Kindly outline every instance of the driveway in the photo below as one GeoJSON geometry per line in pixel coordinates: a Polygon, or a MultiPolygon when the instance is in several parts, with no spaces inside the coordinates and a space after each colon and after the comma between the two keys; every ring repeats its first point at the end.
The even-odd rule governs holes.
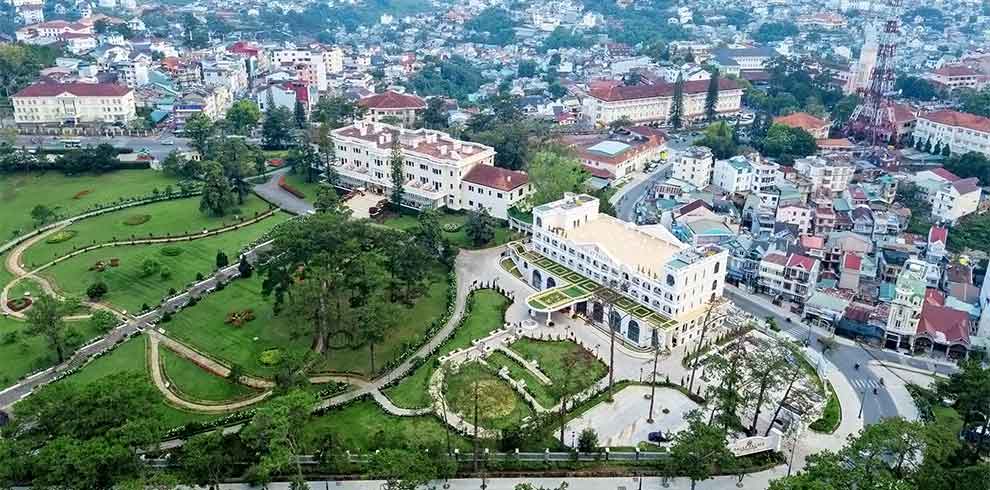
{"type": "Polygon", "coordinates": [[[613,403],[603,402],[568,423],[565,428],[565,443],[571,446],[583,429],[592,428],[597,432],[600,446],[623,447],[636,446],[641,442],[647,441],[648,432],[661,430],[665,435],[676,432],[688,427],[683,414],[700,407],[677,390],[657,387],[654,411],[654,423],[648,423],[650,386],[630,386],[615,394],[613,403]],[[670,413],[662,413],[665,408],[670,413]]]}
{"type": "Polygon", "coordinates": [[[291,194],[278,186],[278,179],[290,171],[287,167],[286,169],[281,169],[270,174],[267,181],[262,184],[255,185],[253,190],[265,200],[292,214],[299,215],[307,214],[313,212],[314,208],[312,204],[291,194]]]}

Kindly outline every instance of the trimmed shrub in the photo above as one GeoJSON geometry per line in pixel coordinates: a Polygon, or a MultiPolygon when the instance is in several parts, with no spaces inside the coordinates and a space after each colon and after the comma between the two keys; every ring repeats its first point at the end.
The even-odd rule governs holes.
{"type": "Polygon", "coordinates": [[[147,214],[135,214],[127,217],[122,223],[128,226],[135,226],[143,224],[149,221],[152,216],[147,214]]]}
{"type": "Polygon", "coordinates": [[[74,230],[62,230],[50,236],[46,239],[46,243],[51,244],[55,244],[65,242],[77,236],[78,232],[74,230]]]}
{"type": "Polygon", "coordinates": [[[182,248],[174,246],[168,246],[161,248],[160,253],[165,256],[174,257],[182,254],[184,251],[182,248]]]}

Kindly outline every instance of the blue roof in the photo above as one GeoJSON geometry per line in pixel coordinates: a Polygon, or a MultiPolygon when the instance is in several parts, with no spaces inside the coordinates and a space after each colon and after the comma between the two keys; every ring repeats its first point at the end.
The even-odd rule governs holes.
{"type": "Polygon", "coordinates": [[[835,198],[837,199],[833,199],[833,207],[835,211],[843,212],[844,211],[849,211],[852,209],[848,202],[844,199],[840,198],[835,198]]]}
{"type": "Polygon", "coordinates": [[[879,285],[879,292],[878,296],[881,301],[892,301],[895,295],[895,286],[893,283],[885,282],[879,285]]]}
{"type": "Polygon", "coordinates": [[[631,147],[628,144],[616,141],[602,141],[588,148],[589,151],[593,151],[605,154],[611,156],[617,155],[625,151],[631,147]]]}

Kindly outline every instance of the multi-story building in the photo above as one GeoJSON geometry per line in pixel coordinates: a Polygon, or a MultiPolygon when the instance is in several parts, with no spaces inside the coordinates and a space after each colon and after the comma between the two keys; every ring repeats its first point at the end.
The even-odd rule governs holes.
{"type": "Polygon", "coordinates": [[[373,122],[381,122],[400,125],[404,127],[413,127],[419,114],[426,109],[427,105],[423,99],[414,95],[400,93],[390,90],[362,98],[357,103],[367,109],[366,118],[373,122]]]}
{"type": "Polygon", "coordinates": [[[799,254],[774,251],[765,255],[761,261],[759,273],[757,280],[757,290],[773,297],[775,301],[786,301],[800,305],[804,304],[814,293],[820,269],[820,263],[818,259],[799,254]]]}
{"type": "Polygon", "coordinates": [[[23,5],[25,6],[16,7],[16,16],[19,22],[24,25],[38,24],[44,22],[44,12],[43,5],[23,5]]]}
{"type": "MultiPolygon", "coordinates": [[[[587,118],[603,126],[624,118],[636,123],[668,123],[670,116],[670,109],[672,104],[675,84],[661,82],[653,84],[628,86],[617,83],[592,88],[585,100],[583,111],[587,118]]],[[[683,83],[683,103],[682,118],[687,121],[703,117],[705,102],[709,81],[690,81],[683,83]]],[[[725,115],[738,113],[740,109],[742,90],[734,80],[719,79],[719,95],[716,109],[719,114],[725,115]]]]}
{"type": "Polygon", "coordinates": [[[306,114],[311,114],[319,98],[319,94],[315,84],[299,81],[288,80],[290,81],[274,82],[266,86],[259,87],[254,95],[255,101],[261,111],[266,112],[270,110],[269,104],[294,112],[297,103],[302,104],[306,114]]]}
{"type": "Polygon", "coordinates": [[[606,324],[634,348],[643,349],[653,346],[668,349],[696,340],[710,303],[723,295],[728,252],[715,245],[691,247],[682,243],[661,225],[639,226],[599,213],[599,200],[591,196],[568,194],[562,199],[533,208],[533,236],[531,244],[510,246],[510,254],[525,278],[538,291],[526,299],[533,314],[546,314],[549,322],[553,312],[584,315],[598,325],[606,324]]]}
{"type": "Polygon", "coordinates": [[[717,49],[712,52],[712,62],[721,72],[738,76],[744,72],[762,71],[768,61],[778,55],[772,48],[758,47],[752,47],[750,48],[723,48],[717,49]]]}
{"type": "Polygon", "coordinates": [[[812,156],[796,160],[793,167],[798,173],[811,181],[811,191],[814,195],[818,195],[834,197],[847,190],[855,172],[855,168],[847,156],[840,154],[827,154],[820,156],[812,156]]]}
{"type": "Polygon", "coordinates": [[[642,171],[649,162],[660,161],[666,150],[666,136],[663,132],[647,126],[634,126],[636,127],[618,129],[605,136],[596,134],[590,135],[574,135],[562,137],[560,141],[574,150],[586,170],[594,176],[609,180],[623,177],[632,172],[642,171]]]}
{"type": "Polygon", "coordinates": [[[246,65],[243,60],[235,58],[217,58],[201,61],[202,79],[204,84],[208,86],[225,86],[229,92],[234,96],[238,96],[244,93],[248,87],[248,75],[246,65]]]}
{"type": "Polygon", "coordinates": [[[922,261],[915,259],[908,259],[897,276],[894,289],[894,296],[890,306],[886,332],[886,342],[898,346],[904,345],[910,346],[918,328],[918,324],[924,304],[926,291],[926,264],[922,261]]]}
{"type": "Polygon", "coordinates": [[[701,146],[691,146],[687,150],[675,152],[671,157],[672,163],[672,178],[680,180],[689,183],[700,189],[707,187],[712,181],[712,176],[714,164],[714,156],[709,148],[701,146]]]}
{"type": "Polygon", "coordinates": [[[745,156],[739,155],[728,159],[715,161],[713,172],[713,184],[719,187],[727,193],[745,193],[750,191],[753,186],[754,169],[751,163],[751,158],[759,159],[760,157],[757,153],[745,156]]]}
{"type": "Polygon", "coordinates": [[[327,69],[324,60],[323,51],[314,51],[307,49],[286,48],[273,50],[269,53],[271,66],[289,70],[294,73],[295,78],[309,82],[315,83],[320,91],[326,91],[328,87],[327,69]]]}
{"type": "Polygon", "coordinates": [[[22,90],[11,97],[13,103],[15,122],[20,125],[34,125],[75,123],[126,123],[136,118],[136,108],[133,90],[125,86],[112,84],[54,83],[37,83],[22,90]]]}
{"type": "Polygon", "coordinates": [[[750,189],[757,192],[768,192],[773,191],[782,180],[782,173],[780,169],[780,164],[757,157],[749,160],[753,170],[752,188],[750,189]]]}
{"type": "Polygon", "coordinates": [[[389,162],[394,148],[398,148],[404,159],[404,205],[417,209],[445,207],[456,210],[470,207],[462,196],[463,178],[477,165],[494,165],[495,149],[484,145],[458,140],[443,132],[424,129],[413,130],[367,121],[359,121],[331,132],[337,146],[335,168],[340,178],[340,185],[350,188],[359,188],[389,196],[393,185],[389,162]]]}
{"type": "Polygon", "coordinates": [[[86,18],[76,22],[72,22],[61,20],[56,20],[29,25],[18,29],[15,34],[17,42],[22,42],[30,44],[47,44],[64,40],[65,35],[69,34],[74,35],[80,34],[95,35],[94,24],[86,18]]]}
{"type": "Polygon", "coordinates": [[[990,81],[990,77],[971,67],[963,64],[946,64],[930,73],[924,77],[941,88],[946,90],[967,89],[979,90],[990,81]]]}
{"type": "Polygon", "coordinates": [[[914,130],[915,141],[931,142],[933,146],[938,145],[942,147],[949,146],[951,153],[956,154],[963,154],[969,152],[976,152],[990,157],[990,118],[951,110],[940,110],[919,115],[914,130]]]}
{"type": "Polygon", "coordinates": [[[136,88],[149,84],[149,69],[152,61],[149,55],[143,54],[139,54],[128,60],[114,64],[113,68],[119,75],[120,80],[127,86],[131,88],[136,88]]]}
{"type": "Polygon", "coordinates": [[[529,196],[532,192],[528,179],[528,175],[524,172],[508,170],[490,165],[478,164],[464,175],[461,185],[461,195],[460,200],[465,209],[479,210],[484,209],[492,216],[504,220],[508,219],[509,209],[529,196]]]}
{"type": "Polygon", "coordinates": [[[962,217],[977,211],[980,203],[981,190],[977,176],[965,179],[960,179],[944,185],[932,196],[932,204],[931,217],[937,221],[955,224],[962,217]]]}
{"type": "Polygon", "coordinates": [[[227,110],[233,103],[233,99],[226,86],[221,85],[213,87],[190,89],[175,101],[172,112],[172,120],[176,131],[182,131],[188,118],[194,114],[201,113],[213,122],[225,116],[227,110]]]}
{"type": "Polygon", "coordinates": [[[812,210],[806,205],[802,203],[790,203],[779,205],[776,210],[776,222],[793,224],[797,226],[801,234],[808,234],[812,231],[813,214],[812,210]]]}

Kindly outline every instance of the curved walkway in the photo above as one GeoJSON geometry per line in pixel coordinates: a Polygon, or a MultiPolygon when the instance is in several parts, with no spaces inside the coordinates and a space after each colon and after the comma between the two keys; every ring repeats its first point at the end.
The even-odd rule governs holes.
{"type": "Polygon", "coordinates": [[[169,403],[181,408],[198,412],[209,413],[225,413],[248,407],[264,400],[270,396],[272,392],[270,389],[250,398],[233,402],[210,404],[191,402],[181,397],[172,390],[162,371],[159,346],[162,339],[159,335],[149,334],[148,363],[151,373],[151,377],[155,385],[169,403]]]}

